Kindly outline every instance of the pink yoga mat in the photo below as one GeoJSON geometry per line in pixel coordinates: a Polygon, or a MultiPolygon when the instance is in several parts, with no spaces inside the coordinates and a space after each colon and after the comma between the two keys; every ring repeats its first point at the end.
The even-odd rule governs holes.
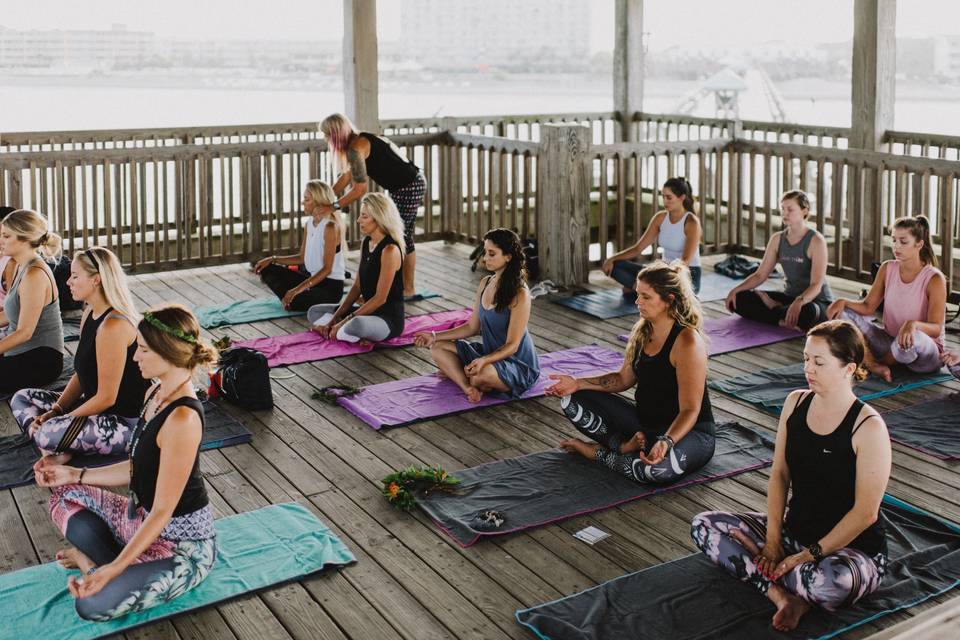
{"type": "MultiPolygon", "coordinates": [[[[705,320],[704,325],[704,332],[707,338],[707,352],[711,356],[802,337],[804,334],[798,330],[757,322],[735,315],[729,315],[722,318],[705,320]]],[[[625,342],[629,341],[629,335],[618,335],[619,340],[625,342]]]]}
{"type": "MultiPolygon", "coordinates": [[[[359,394],[338,399],[338,403],[375,429],[387,426],[402,426],[436,417],[509,402],[512,398],[499,394],[485,394],[479,403],[470,403],[460,389],[452,382],[435,374],[431,374],[365,387],[359,394]]],[[[597,346],[590,345],[573,349],[554,352],[539,356],[541,374],[537,383],[524,394],[521,399],[541,396],[550,382],[548,375],[553,374],[566,374],[579,377],[619,370],[623,362],[623,355],[597,346]]]]}
{"type": "Polygon", "coordinates": [[[462,325],[468,321],[472,313],[470,308],[406,317],[404,332],[398,337],[379,343],[366,345],[326,339],[312,331],[308,331],[281,336],[239,341],[232,344],[255,349],[265,355],[271,368],[369,352],[376,348],[402,347],[412,344],[415,333],[423,331],[442,331],[462,325]]]}

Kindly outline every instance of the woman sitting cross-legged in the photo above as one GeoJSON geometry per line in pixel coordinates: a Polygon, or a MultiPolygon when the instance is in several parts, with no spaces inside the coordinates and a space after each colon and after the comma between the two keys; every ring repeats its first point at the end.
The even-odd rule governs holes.
{"type": "Polygon", "coordinates": [[[401,335],[404,327],[404,307],[402,274],[403,252],[403,225],[396,207],[388,197],[380,193],[369,193],[362,198],[358,226],[365,237],[362,243],[360,264],[355,282],[340,304],[320,304],[309,307],[308,318],[313,326],[313,330],[330,339],[337,339],[348,342],[378,342],[401,335]],[[353,309],[354,303],[359,303],[359,308],[353,309]]]}
{"type": "Polygon", "coordinates": [[[303,196],[304,211],[310,218],[305,222],[300,252],[294,255],[272,256],[261,259],[254,266],[254,272],[259,274],[263,282],[282,300],[284,308],[297,311],[305,311],[314,304],[333,303],[339,302],[342,296],[345,276],[345,233],[339,211],[325,208],[335,201],[333,189],[322,180],[310,180],[307,184],[303,196]],[[307,274],[289,269],[288,265],[302,265],[307,269],[307,274]]]}
{"type": "Polygon", "coordinates": [[[214,519],[198,464],[204,424],[203,407],[194,392],[192,378],[196,369],[214,362],[216,353],[199,340],[200,327],[191,312],[178,304],[146,311],[138,326],[136,361],[144,377],[159,380],[146,394],[141,422],[132,438],[128,461],[97,468],[79,468],[57,464],[44,457],[34,467],[38,485],[54,488],[50,500],[51,517],[72,547],[57,553],[57,558],[66,568],[78,568],[83,575],[68,578],[68,591],[75,597],[78,615],[88,620],[108,620],[163,604],[194,588],[209,574],[216,556],[214,519]],[[105,489],[129,485],[129,498],[105,489]]]}
{"type": "Polygon", "coordinates": [[[891,447],[885,424],[876,411],[855,397],[852,389],[855,379],[862,379],[865,347],[861,333],[849,322],[835,320],[822,323],[809,331],[804,351],[804,369],[810,389],[790,393],[780,417],[768,490],[767,513],[744,513],[708,512],[697,515],[692,522],[692,538],[709,559],[737,578],[754,586],[778,607],[771,623],[779,631],[792,630],[812,605],[832,611],[850,605],[878,588],[886,565],[885,529],[879,510],[891,469],[891,447]]]}
{"type": "Polygon", "coordinates": [[[134,306],[120,262],[112,252],[103,247],[95,247],[77,253],[72,262],[68,284],[74,299],[86,303],[86,310],[81,321],[80,337],[74,360],[75,372],[62,393],[37,388],[20,390],[11,400],[11,409],[22,430],[30,434],[42,452],[59,454],[55,461],[66,462],[74,452],[108,455],[125,454],[133,431],[138,423],[144,393],[148,385],[134,361],[139,315],[134,306]]]}
{"type": "Polygon", "coordinates": [[[671,483],[705,465],[713,456],[715,445],[715,425],[706,385],[707,355],[703,337],[701,310],[692,290],[686,268],[682,263],[654,262],[637,275],[636,290],[640,318],[631,334],[621,370],[599,376],[579,379],[564,375],[550,375],[557,382],[546,390],[547,395],[561,397],[562,410],[579,431],[598,443],[592,444],[576,439],[563,440],[560,447],[597,461],[639,482],[659,484],[671,483]],[[616,395],[635,385],[635,404],[616,395]]]}
{"type": "Polygon", "coordinates": [[[415,337],[415,344],[422,347],[430,347],[432,356],[441,373],[457,384],[471,402],[479,402],[484,392],[501,392],[517,399],[538,380],[540,371],[538,357],[527,328],[531,310],[531,297],[526,281],[525,258],[521,242],[516,232],[498,227],[484,235],[484,266],[494,274],[483,279],[477,291],[474,310],[469,322],[459,327],[440,332],[420,332],[415,337]],[[483,339],[481,343],[470,343],[466,339],[479,333],[483,339]]]}
{"type": "Polygon", "coordinates": [[[863,334],[868,348],[865,364],[872,373],[888,381],[892,379],[890,365],[902,364],[912,371],[922,373],[934,372],[942,366],[943,339],[946,308],[946,279],[937,266],[937,260],[931,246],[929,223],[924,216],[897,218],[892,227],[894,259],[883,263],[866,298],[861,301],[838,299],[827,309],[828,318],[843,318],[854,323],[863,334]],[[873,314],[883,302],[883,328],[873,324],[873,314]]]}

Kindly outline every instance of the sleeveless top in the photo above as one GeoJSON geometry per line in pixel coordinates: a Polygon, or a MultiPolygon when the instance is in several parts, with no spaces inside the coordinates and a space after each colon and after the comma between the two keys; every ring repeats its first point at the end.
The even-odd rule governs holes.
{"type": "MultiPolygon", "coordinates": [[[[686,212],[676,224],[670,222],[670,214],[666,213],[661,223],[657,242],[663,251],[663,258],[668,262],[675,260],[682,260],[686,241],[685,224],[692,212],[686,212]]],[[[700,258],[699,244],[688,266],[693,267],[701,267],[700,258]]]]}
{"type": "MultiPolygon", "coordinates": [[[[48,271],[44,271],[51,281],[53,299],[42,308],[40,315],[32,336],[25,342],[5,352],[9,356],[18,355],[37,348],[48,347],[64,353],[63,329],[56,284],[52,276],[48,271]]],[[[32,262],[20,267],[4,302],[4,310],[9,323],[8,328],[8,334],[13,333],[17,328],[21,308],[19,292],[19,287],[24,275],[33,263],[32,262]]]]}
{"type": "MultiPolygon", "coordinates": [[[[638,347],[632,366],[637,382],[635,392],[636,408],[639,426],[649,440],[665,433],[679,413],[679,388],[675,368],[670,361],[670,353],[684,326],[675,323],[660,351],[652,356],[646,354],[638,347]]],[[[711,404],[705,380],[700,410],[694,429],[713,434],[715,430],[711,404]]]]}
{"type": "MultiPolygon", "coordinates": [[[[939,271],[936,267],[926,264],[912,282],[906,284],[901,278],[899,261],[891,260],[886,262],[883,322],[885,331],[892,337],[896,337],[903,324],[909,320],[926,321],[929,301],[927,290],[929,282],[939,271]]],[[[943,337],[944,327],[941,325],[941,334],[935,341],[942,351],[943,348],[943,337]]]]}
{"type": "MultiPolygon", "coordinates": [[[[141,421],[131,439],[131,456],[132,470],[130,488],[137,498],[138,503],[148,512],[152,510],[158,478],[161,451],[157,443],[158,432],[170,414],[178,407],[185,406],[197,412],[203,425],[205,421],[204,412],[201,401],[184,395],[170,403],[159,412],[148,422],[141,421]]],[[[173,513],[174,517],[181,516],[198,510],[207,505],[209,501],[199,466],[199,445],[191,472],[179,501],[173,513]]],[[[144,408],[159,388],[159,384],[144,404],[144,408]]]]}
{"type": "MultiPolygon", "coordinates": [[[[333,223],[329,218],[322,219],[316,226],[311,216],[307,221],[305,226],[306,232],[306,237],[304,259],[304,264],[309,274],[314,275],[323,268],[325,245],[324,233],[327,225],[333,223]]],[[[341,244],[336,246],[331,273],[326,278],[333,280],[345,280],[345,262],[341,244]]]]}
{"type": "MultiPolygon", "coordinates": [[[[789,469],[792,493],[785,522],[787,530],[802,545],[809,546],[827,534],[855,506],[856,456],[852,446],[852,437],[855,430],[855,421],[865,403],[856,399],[839,425],[830,434],[822,435],[813,432],[808,425],[807,415],[814,393],[808,392],[801,400],[787,420],[786,461],[789,469]]],[[[872,556],[885,550],[885,525],[881,514],[878,520],[847,545],[872,556]]]]}
{"type": "Polygon", "coordinates": [[[420,172],[419,168],[410,161],[403,158],[390,143],[377,135],[365,132],[357,134],[368,141],[370,145],[370,152],[365,162],[368,175],[383,188],[391,192],[404,187],[416,180],[420,172]]]}
{"type": "MultiPolygon", "coordinates": [[[[398,244],[389,236],[385,236],[372,251],[369,249],[370,239],[368,235],[362,242],[361,258],[358,270],[358,276],[361,294],[365,302],[375,297],[381,269],[381,259],[383,250],[388,246],[398,244]]],[[[384,319],[390,329],[390,333],[387,339],[395,337],[402,333],[404,326],[404,310],[402,268],[402,263],[401,268],[397,269],[385,302],[371,314],[384,319]]]]}
{"type": "Polygon", "coordinates": [[[6,286],[6,284],[3,278],[3,273],[12,259],[10,256],[0,256],[0,304],[3,304],[4,301],[8,292],[6,286]]]}
{"type": "MultiPolygon", "coordinates": [[[[495,306],[490,310],[483,306],[483,293],[492,278],[487,278],[481,297],[479,305],[479,315],[482,344],[484,354],[488,354],[502,347],[506,343],[511,315],[510,308],[498,312],[495,306]]],[[[525,329],[519,346],[516,353],[502,361],[517,368],[517,377],[522,379],[522,383],[527,385],[524,391],[534,384],[540,376],[539,360],[530,333],[525,329]]]]}
{"type": "MultiPolygon", "coordinates": [[[[98,371],[96,341],[98,331],[104,321],[111,317],[123,319],[133,324],[131,320],[109,308],[97,319],[90,312],[82,328],[74,359],[74,366],[84,399],[90,399],[96,395],[98,388],[98,371]]],[[[131,418],[137,418],[143,405],[143,397],[150,383],[142,377],[138,365],[132,360],[138,346],[135,339],[127,348],[122,375],[120,381],[115,404],[101,413],[131,418]]]]}
{"type": "MultiPolygon", "coordinates": [[[[810,285],[812,266],[812,261],[807,254],[809,246],[816,233],[813,229],[808,229],[802,239],[796,245],[791,245],[787,239],[787,231],[783,230],[780,235],[778,250],[778,260],[783,269],[786,281],[784,289],[785,294],[795,298],[800,296],[810,285]]],[[[834,299],[828,283],[824,281],[822,288],[813,302],[827,306],[834,299]]]]}

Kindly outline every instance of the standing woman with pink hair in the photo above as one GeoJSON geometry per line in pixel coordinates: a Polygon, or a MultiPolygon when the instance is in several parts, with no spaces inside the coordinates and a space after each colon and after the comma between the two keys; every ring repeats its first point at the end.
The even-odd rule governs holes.
{"type": "Polygon", "coordinates": [[[423,201],[426,190],[425,178],[418,167],[404,157],[402,151],[387,138],[372,133],[359,131],[345,115],[336,113],[327,117],[320,125],[320,129],[325,137],[334,160],[334,166],[340,173],[333,189],[338,198],[330,205],[320,205],[320,214],[326,214],[339,210],[360,199],[368,192],[370,178],[387,190],[397,209],[403,222],[404,232],[403,289],[408,301],[415,300],[415,250],[413,238],[417,213],[423,201]]]}

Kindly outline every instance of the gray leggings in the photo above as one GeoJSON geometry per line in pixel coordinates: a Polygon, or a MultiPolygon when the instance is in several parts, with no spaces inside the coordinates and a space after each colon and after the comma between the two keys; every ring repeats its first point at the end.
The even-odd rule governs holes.
{"type": "Polygon", "coordinates": [[[927,334],[917,330],[913,331],[913,346],[908,349],[901,348],[895,337],[891,337],[886,331],[873,323],[871,318],[859,314],[845,308],[842,314],[842,318],[851,322],[860,329],[871,352],[878,359],[885,357],[888,352],[892,355],[895,361],[905,366],[913,372],[926,373],[937,371],[942,365],[940,348],[934,340],[927,334]]]}
{"type": "MultiPolygon", "coordinates": [[[[338,336],[349,341],[366,340],[372,342],[384,341],[390,334],[390,327],[384,319],[374,315],[366,315],[364,316],[355,316],[342,327],[338,336]]],[[[332,314],[339,308],[339,304],[319,304],[311,306],[308,312],[308,320],[312,324],[326,314],[332,314]]]]}

